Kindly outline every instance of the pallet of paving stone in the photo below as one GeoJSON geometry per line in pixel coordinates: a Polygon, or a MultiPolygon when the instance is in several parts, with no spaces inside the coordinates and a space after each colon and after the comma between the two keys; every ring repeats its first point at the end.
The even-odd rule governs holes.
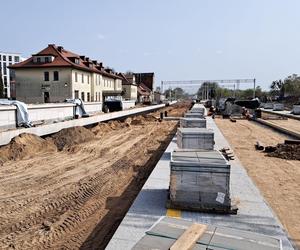
{"type": "Polygon", "coordinates": [[[152,249],[161,250],[188,250],[186,249],[195,250],[272,250],[282,250],[282,244],[281,240],[276,238],[265,235],[252,232],[235,229],[227,227],[222,227],[211,225],[201,224],[190,221],[177,218],[165,217],[161,217],[145,234],[136,244],[132,249],[137,250],[148,250],[152,249]]]}
{"type": "Polygon", "coordinates": [[[213,150],[212,151],[182,150],[179,149],[171,153],[170,170],[170,178],[169,199],[167,203],[167,207],[172,208],[178,208],[188,210],[204,211],[209,212],[230,213],[235,214],[237,209],[231,205],[230,192],[230,164],[219,151],[213,150]]]}
{"type": "Polygon", "coordinates": [[[213,150],[215,142],[214,141],[214,134],[213,130],[205,128],[178,128],[177,133],[177,145],[179,148],[188,149],[198,149],[213,150]]]}
{"type": "Polygon", "coordinates": [[[180,118],[180,127],[186,128],[187,127],[191,127],[206,128],[206,119],[204,118],[180,118]]]}
{"type": "Polygon", "coordinates": [[[184,115],[184,117],[189,118],[204,118],[204,113],[200,113],[196,112],[198,113],[186,112],[184,115]]]}

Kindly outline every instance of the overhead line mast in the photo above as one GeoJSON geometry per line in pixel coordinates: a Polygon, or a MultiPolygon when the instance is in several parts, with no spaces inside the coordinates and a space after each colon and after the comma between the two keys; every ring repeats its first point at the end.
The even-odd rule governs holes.
{"type": "Polygon", "coordinates": [[[255,98],[256,80],[255,78],[252,79],[228,79],[210,80],[192,80],[174,81],[161,81],[161,88],[162,92],[164,91],[164,87],[169,86],[195,86],[200,85],[205,82],[210,83],[234,83],[236,87],[235,89],[237,89],[238,91],[240,83],[253,83],[253,98],[255,98]]]}

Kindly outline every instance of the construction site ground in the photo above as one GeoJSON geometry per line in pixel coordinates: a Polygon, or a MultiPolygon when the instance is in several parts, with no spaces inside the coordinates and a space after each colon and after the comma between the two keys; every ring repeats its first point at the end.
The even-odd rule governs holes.
{"type": "Polygon", "coordinates": [[[187,103],[179,103],[153,113],[128,118],[123,121],[113,121],[88,128],[81,127],[69,128],[47,138],[43,138],[28,134],[22,134],[16,138],[9,144],[0,148],[0,249],[92,249],[96,246],[101,250],[106,245],[157,162],[176,132],[177,121],[162,121],[158,120],[160,111],[167,110],[170,116],[181,116],[191,104],[187,103]]]}
{"type": "MultiPolygon", "coordinates": [[[[159,161],[121,223],[106,249],[109,250],[124,250],[130,249],[141,239],[154,223],[163,216],[178,217],[198,223],[233,228],[246,231],[250,231],[278,238],[282,240],[282,249],[287,250],[293,250],[294,248],[291,243],[279,220],[275,214],[262,196],[259,190],[247,173],[237,156],[235,154],[235,159],[229,162],[231,166],[230,175],[230,195],[233,202],[238,208],[237,214],[226,214],[206,213],[200,212],[166,208],[170,178],[170,164],[171,152],[177,149],[177,138],[175,135],[173,139],[159,161]]],[[[229,144],[220,131],[215,122],[211,117],[207,117],[207,128],[214,130],[215,150],[229,147],[229,144]]]]}
{"type": "MultiPolygon", "coordinates": [[[[227,119],[215,118],[216,123],[243,165],[246,169],[249,175],[258,187],[266,200],[273,209],[295,244],[300,248],[300,227],[299,223],[300,217],[300,161],[282,159],[273,157],[269,157],[264,153],[255,149],[254,146],[257,140],[267,146],[271,145],[274,146],[279,143],[283,143],[288,137],[275,131],[252,121],[244,120],[238,120],[234,123],[227,119]]],[[[286,120],[274,120],[270,121],[291,130],[299,131],[300,121],[290,119],[286,120]]]]}

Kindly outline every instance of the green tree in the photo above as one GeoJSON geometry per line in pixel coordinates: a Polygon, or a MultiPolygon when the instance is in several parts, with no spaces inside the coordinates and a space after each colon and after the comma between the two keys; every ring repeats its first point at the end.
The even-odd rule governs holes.
{"type": "Polygon", "coordinates": [[[197,92],[197,95],[199,99],[203,98],[205,99],[208,95],[208,99],[215,98],[217,97],[217,94],[219,86],[218,83],[214,82],[203,82],[197,92]]]}

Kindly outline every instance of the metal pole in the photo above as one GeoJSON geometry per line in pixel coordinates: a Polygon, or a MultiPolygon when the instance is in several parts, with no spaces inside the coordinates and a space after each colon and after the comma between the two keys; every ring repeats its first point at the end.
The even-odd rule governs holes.
{"type": "Polygon", "coordinates": [[[253,100],[255,98],[256,84],[256,80],[255,77],[253,83],[254,83],[253,96],[253,100]]]}

